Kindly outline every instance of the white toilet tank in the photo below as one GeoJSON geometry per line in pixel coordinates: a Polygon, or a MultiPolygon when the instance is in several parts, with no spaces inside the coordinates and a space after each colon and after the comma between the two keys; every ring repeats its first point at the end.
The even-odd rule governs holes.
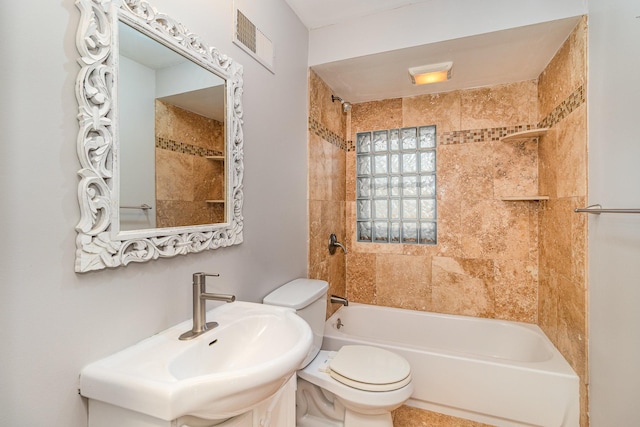
{"type": "Polygon", "coordinates": [[[314,338],[312,348],[300,367],[303,368],[313,360],[320,350],[322,344],[326,314],[328,283],[325,281],[312,279],[298,278],[285,284],[268,294],[263,300],[264,304],[291,308],[310,325],[314,338]]]}

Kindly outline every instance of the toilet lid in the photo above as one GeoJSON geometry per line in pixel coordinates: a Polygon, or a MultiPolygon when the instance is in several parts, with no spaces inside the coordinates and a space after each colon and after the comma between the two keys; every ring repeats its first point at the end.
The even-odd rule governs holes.
{"type": "Polygon", "coordinates": [[[329,363],[329,372],[332,378],[344,384],[357,389],[368,391],[387,391],[399,389],[411,381],[409,363],[402,357],[392,352],[376,347],[357,345],[348,345],[342,347],[329,363]]]}

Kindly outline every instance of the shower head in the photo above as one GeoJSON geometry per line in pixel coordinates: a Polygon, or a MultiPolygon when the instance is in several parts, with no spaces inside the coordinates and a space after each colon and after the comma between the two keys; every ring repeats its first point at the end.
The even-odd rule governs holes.
{"type": "Polygon", "coordinates": [[[343,109],[343,112],[346,113],[350,111],[352,106],[350,102],[345,101],[341,98],[337,96],[331,95],[332,102],[339,101],[340,101],[341,104],[343,109]]]}

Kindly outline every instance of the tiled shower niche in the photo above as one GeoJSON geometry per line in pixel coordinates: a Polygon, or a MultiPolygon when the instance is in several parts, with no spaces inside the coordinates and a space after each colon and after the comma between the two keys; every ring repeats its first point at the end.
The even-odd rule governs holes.
{"type": "Polygon", "coordinates": [[[357,171],[356,186],[356,204],[357,238],[359,242],[422,244],[434,245],[437,241],[436,188],[436,126],[432,125],[416,127],[362,132],[356,134],[356,167],[357,171]]]}

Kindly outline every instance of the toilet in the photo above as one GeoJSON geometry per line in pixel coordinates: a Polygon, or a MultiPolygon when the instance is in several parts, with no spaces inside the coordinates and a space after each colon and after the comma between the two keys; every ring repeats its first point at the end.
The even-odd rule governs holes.
{"type": "Polygon", "coordinates": [[[402,357],[392,352],[377,347],[358,345],[347,345],[336,351],[321,350],[326,313],[328,283],[324,281],[300,278],[287,283],[273,291],[263,299],[263,303],[291,308],[310,325],[314,336],[312,348],[297,372],[298,380],[298,389],[296,393],[296,427],[392,427],[391,411],[401,406],[411,396],[413,389],[409,363],[402,357]]]}

